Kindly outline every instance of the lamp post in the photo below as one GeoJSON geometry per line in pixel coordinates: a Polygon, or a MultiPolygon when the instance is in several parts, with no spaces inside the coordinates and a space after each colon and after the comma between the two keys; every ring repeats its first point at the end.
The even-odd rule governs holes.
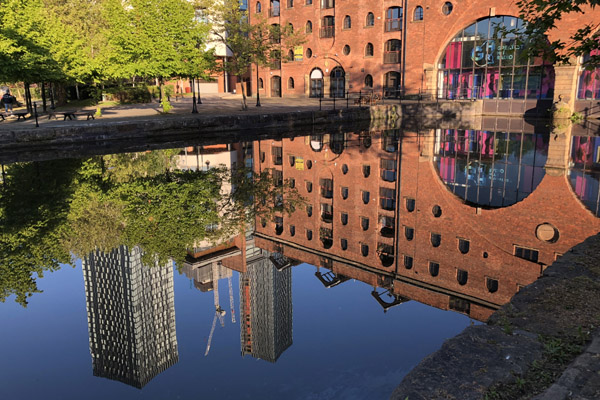
{"type": "Polygon", "coordinates": [[[36,127],[39,127],[38,119],[37,106],[36,102],[33,103],[34,109],[35,123],[36,127]]]}
{"type": "Polygon", "coordinates": [[[190,83],[192,90],[193,99],[192,112],[194,114],[198,113],[196,101],[195,89],[194,78],[190,78],[190,83]]]}
{"type": "Polygon", "coordinates": [[[261,107],[260,99],[259,86],[259,66],[257,62],[256,67],[256,88],[257,98],[256,107],[261,107]]]}

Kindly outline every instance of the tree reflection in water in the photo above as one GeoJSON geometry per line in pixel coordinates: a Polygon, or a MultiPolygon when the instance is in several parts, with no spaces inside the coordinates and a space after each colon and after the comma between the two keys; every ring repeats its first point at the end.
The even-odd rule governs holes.
{"type": "Polygon", "coordinates": [[[303,205],[304,201],[288,181],[276,186],[270,169],[257,174],[246,168],[232,170],[222,166],[204,170],[175,170],[175,158],[180,150],[160,150],[152,152],[99,156],[81,160],[64,160],[30,163],[18,163],[5,167],[6,175],[0,194],[0,299],[4,301],[14,294],[18,303],[26,307],[28,297],[40,292],[35,281],[45,272],[58,270],[61,264],[73,264],[72,257],[82,258],[97,249],[106,253],[122,244],[130,247],[139,246],[144,250],[144,263],[148,265],[161,264],[171,258],[179,265],[183,262],[187,250],[200,240],[207,240],[215,244],[228,239],[246,228],[258,216],[271,220],[275,211],[288,213],[303,205]],[[221,190],[226,185],[236,189],[228,191],[221,190]]]}

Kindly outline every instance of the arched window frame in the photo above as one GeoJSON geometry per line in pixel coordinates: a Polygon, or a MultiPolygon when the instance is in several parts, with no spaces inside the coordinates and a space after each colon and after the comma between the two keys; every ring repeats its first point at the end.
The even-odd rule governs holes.
{"type": "Polygon", "coordinates": [[[422,6],[417,6],[414,11],[413,14],[413,21],[423,21],[424,17],[424,13],[423,8],[422,6]]]}
{"type": "Polygon", "coordinates": [[[370,27],[374,26],[374,24],[375,18],[373,13],[371,12],[369,12],[366,17],[365,22],[365,27],[370,27]]]}
{"type": "Polygon", "coordinates": [[[347,14],[344,18],[343,25],[343,30],[344,28],[346,30],[351,29],[351,17],[348,15],[347,14]]]}
{"type": "Polygon", "coordinates": [[[367,43],[365,47],[365,51],[364,56],[367,57],[373,57],[374,52],[374,48],[373,44],[369,42],[370,43],[367,43]]]}

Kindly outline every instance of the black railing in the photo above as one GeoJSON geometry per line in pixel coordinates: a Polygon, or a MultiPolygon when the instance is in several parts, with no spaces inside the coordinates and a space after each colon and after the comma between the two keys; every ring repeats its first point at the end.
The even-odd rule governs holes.
{"type": "Polygon", "coordinates": [[[389,18],[391,19],[386,19],[385,24],[385,30],[386,32],[397,31],[401,31],[402,29],[402,18],[389,18]]]}
{"type": "Polygon", "coordinates": [[[393,64],[400,63],[401,57],[400,58],[401,52],[399,51],[384,51],[384,56],[383,60],[384,64],[393,64]]]}
{"type": "Polygon", "coordinates": [[[320,32],[320,37],[323,38],[333,38],[335,35],[335,26],[324,26],[326,27],[321,27],[320,32]]]}

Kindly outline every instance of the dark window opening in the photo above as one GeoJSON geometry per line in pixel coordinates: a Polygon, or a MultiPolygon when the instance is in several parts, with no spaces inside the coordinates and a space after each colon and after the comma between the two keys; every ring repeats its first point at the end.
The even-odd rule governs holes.
{"type": "Polygon", "coordinates": [[[312,182],[308,181],[306,181],[306,189],[308,193],[311,193],[312,191],[312,182]]]}
{"type": "Polygon", "coordinates": [[[468,272],[464,270],[458,269],[457,272],[457,280],[460,285],[464,285],[467,283],[468,279],[468,272]]]}
{"type": "Polygon", "coordinates": [[[413,265],[413,258],[409,256],[405,255],[404,258],[404,267],[407,269],[412,269],[413,265]]]}
{"type": "Polygon", "coordinates": [[[344,200],[348,198],[348,188],[346,187],[342,187],[341,190],[341,195],[344,200]]]}
{"type": "Polygon", "coordinates": [[[396,178],[396,161],[392,159],[381,159],[380,162],[381,175],[381,179],[387,182],[395,182],[396,178]]]}
{"type": "Polygon", "coordinates": [[[404,231],[405,237],[408,241],[412,241],[414,238],[414,228],[408,227],[404,227],[404,231]]]}
{"type": "Polygon", "coordinates": [[[295,226],[293,225],[291,225],[289,229],[290,233],[290,236],[293,236],[291,237],[295,236],[295,226]]]}
{"type": "Polygon", "coordinates": [[[282,165],[283,161],[282,152],[282,147],[272,147],[272,151],[273,163],[276,165],[282,165]]]}
{"type": "Polygon", "coordinates": [[[462,254],[466,254],[469,252],[470,246],[470,242],[467,240],[463,239],[459,239],[459,243],[458,246],[459,250],[462,254]]]}
{"type": "Polygon", "coordinates": [[[423,10],[424,9],[420,6],[417,6],[414,11],[413,21],[422,21],[424,17],[423,10]]]}
{"type": "Polygon", "coordinates": [[[433,247],[439,247],[441,244],[441,235],[439,234],[431,233],[431,243],[433,247]]]}
{"type": "Polygon", "coordinates": [[[364,244],[361,244],[361,254],[365,257],[367,257],[369,253],[369,249],[368,245],[364,244]]]}
{"type": "Polygon", "coordinates": [[[433,262],[429,262],[429,272],[432,277],[437,277],[439,274],[439,263],[433,262]]]}
{"type": "Polygon", "coordinates": [[[410,198],[406,198],[405,201],[405,205],[408,212],[413,212],[415,209],[416,203],[415,199],[410,198]]]}
{"type": "Polygon", "coordinates": [[[307,209],[307,216],[310,217],[312,216],[313,210],[312,205],[308,205],[310,206],[307,206],[306,211],[307,209]]]}
{"type": "Polygon", "coordinates": [[[363,165],[362,167],[363,175],[366,179],[367,178],[370,176],[370,165],[363,165]]]}
{"type": "Polygon", "coordinates": [[[361,227],[363,231],[364,231],[368,230],[369,226],[369,218],[363,217],[361,217],[361,227]]]}
{"type": "Polygon", "coordinates": [[[325,228],[320,228],[320,240],[323,246],[323,248],[328,249],[332,247],[333,245],[333,232],[331,229],[325,228]]]}
{"type": "Polygon", "coordinates": [[[321,217],[322,221],[328,223],[332,223],[333,221],[333,207],[331,204],[321,203],[321,217]]]}
{"type": "Polygon", "coordinates": [[[341,239],[340,242],[340,246],[342,250],[346,250],[348,246],[347,239],[341,239]]]}
{"type": "Polygon", "coordinates": [[[283,217],[275,217],[275,232],[277,235],[281,235],[282,234],[284,229],[283,224],[283,217]]]}
{"type": "Polygon", "coordinates": [[[490,293],[494,293],[497,292],[498,288],[498,279],[486,278],[486,286],[488,290],[490,293]]]}
{"type": "Polygon", "coordinates": [[[306,236],[308,240],[312,240],[312,230],[306,230],[306,236]]]}
{"type": "Polygon", "coordinates": [[[348,214],[346,213],[341,213],[340,218],[341,216],[341,221],[342,225],[347,225],[348,221],[348,214]]]}
{"type": "Polygon", "coordinates": [[[370,192],[366,191],[362,191],[362,200],[364,204],[368,204],[370,199],[370,192]]]}
{"type": "Polygon", "coordinates": [[[529,261],[536,262],[538,261],[539,253],[537,250],[515,246],[515,256],[529,261]]]}
{"type": "Polygon", "coordinates": [[[365,25],[368,26],[374,26],[374,19],[375,21],[374,14],[371,12],[369,12],[366,17],[365,25]]]}
{"type": "Polygon", "coordinates": [[[442,214],[442,210],[440,206],[439,205],[435,205],[432,209],[432,215],[433,213],[434,217],[439,218],[442,214]]]}

